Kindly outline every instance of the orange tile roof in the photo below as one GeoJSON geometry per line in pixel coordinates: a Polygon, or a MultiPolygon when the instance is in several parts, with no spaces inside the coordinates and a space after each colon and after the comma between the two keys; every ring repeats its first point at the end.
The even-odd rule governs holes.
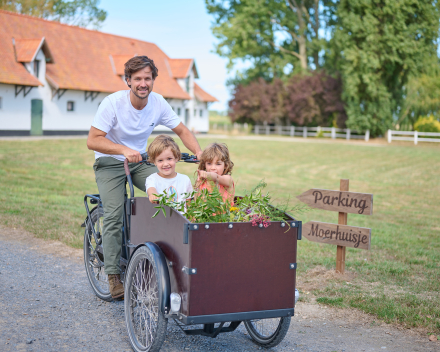
{"type": "Polygon", "coordinates": [[[186,78],[188,75],[193,65],[194,60],[192,59],[169,59],[170,68],[172,72],[173,77],[176,78],[186,78]]]}
{"type": "MultiPolygon", "coordinates": [[[[0,83],[23,85],[34,86],[39,86],[43,84],[34,76],[29,73],[23,65],[22,63],[16,61],[15,55],[14,48],[11,36],[6,36],[1,29],[0,32],[0,83]]],[[[1,19],[0,21],[0,27],[2,24],[1,19]]]]}
{"type": "MultiPolygon", "coordinates": [[[[160,73],[155,82],[154,91],[167,98],[184,99],[191,99],[187,92],[182,89],[174,77],[170,67],[174,61],[167,56],[158,46],[152,43],[72,26],[6,11],[0,9],[0,83],[36,85],[42,84],[26,71],[22,64],[16,62],[12,42],[12,36],[17,40],[44,37],[55,63],[46,65],[46,75],[50,84],[57,88],[64,89],[105,92],[111,93],[120,90],[127,89],[119,74],[123,73],[123,64],[121,68],[123,57],[132,57],[136,55],[146,55],[153,59],[160,73]]],[[[187,60],[193,62],[192,58],[187,60]]]]}
{"type": "Polygon", "coordinates": [[[218,100],[216,98],[209,94],[205,91],[196,83],[194,85],[194,92],[195,96],[199,101],[206,102],[217,102],[218,100]]]}
{"type": "Polygon", "coordinates": [[[114,65],[114,70],[115,74],[122,76],[126,73],[124,71],[125,67],[124,66],[127,61],[131,58],[135,56],[133,55],[110,55],[110,58],[112,62],[112,65],[114,65]]]}
{"type": "Polygon", "coordinates": [[[37,53],[37,51],[40,47],[43,39],[39,38],[40,39],[17,39],[12,41],[15,42],[15,46],[17,61],[19,62],[23,62],[27,63],[32,61],[37,53]]]}

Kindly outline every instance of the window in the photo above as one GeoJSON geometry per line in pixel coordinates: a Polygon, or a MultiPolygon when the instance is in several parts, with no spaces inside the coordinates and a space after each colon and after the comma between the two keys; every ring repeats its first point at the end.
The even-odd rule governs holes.
{"type": "Polygon", "coordinates": [[[200,110],[199,114],[200,112],[200,117],[203,117],[203,111],[201,108],[200,110]]]}
{"type": "Polygon", "coordinates": [[[181,114],[181,108],[177,108],[177,115],[180,116],[181,114]]]}
{"type": "Polygon", "coordinates": [[[40,62],[39,60],[35,60],[34,62],[34,66],[33,71],[34,69],[34,74],[38,79],[39,75],[39,67],[40,62]]]}
{"type": "Polygon", "coordinates": [[[68,101],[67,104],[67,111],[74,111],[75,109],[75,102],[71,101],[68,101]]]}
{"type": "Polygon", "coordinates": [[[190,90],[190,77],[187,77],[185,82],[186,84],[186,91],[189,92],[190,90]]]}

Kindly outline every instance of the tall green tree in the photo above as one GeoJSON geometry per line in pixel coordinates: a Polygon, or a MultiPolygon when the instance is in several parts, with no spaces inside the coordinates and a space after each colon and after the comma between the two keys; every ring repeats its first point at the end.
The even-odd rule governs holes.
{"type": "Polygon", "coordinates": [[[426,71],[426,63],[436,56],[436,40],[439,34],[439,0],[340,0],[337,12],[338,24],[335,28],[332,44],[333,57],[337,57],[337,67],[342,74],[344,85],[344,98],[347,104],[348,127],[363,131],[369,128],[373,135],[382,134],[396,122],[403,109],[405,86],[411,77],[418,77],[426,71]]]}
{"type": "Polygon", "coordinates": [[[19,13],[61,22],[82,27],[88,27],[96,29],[100,28],[107,15],[106,11],[98,8],[99,0],[0,0],[0,9],[6,10],[19,13]]]}
{"type": "Polygon", "coordinates": [[[329,9],[334,7],[334,2],[329,0],[206,0],[207,12],[214,15],[215,21],[212,27],[213,33],[219,40],[215,51],[221,56],[229,59],[228,67],[232,68],[239,59],[252,63],[243,76],[238,76],[238,81],[245,79],[251,80],[260,77],[270,80],[276,77],[284,77],[287,71],[298,70],[306,70],[312,62],[315,67],[321,67],[319,54],[324,46],[325,40],[320,37],[322,27],[331,12],[329,9]]]}

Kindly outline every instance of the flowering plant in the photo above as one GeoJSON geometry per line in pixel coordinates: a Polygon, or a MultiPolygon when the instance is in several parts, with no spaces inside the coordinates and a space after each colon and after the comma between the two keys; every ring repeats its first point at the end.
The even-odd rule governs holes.
{"type": "Polygon", "coordinates": [[[165,192],[158,196],[158,201],[157,210],[153,217],[157,216],[160,211],[166,214],[164,206],[168,206],[179,211],[189,220],[193,223],[218,222],[251,222],[253,226],[261,226],[266,227],[270,226],[271,221],[284,221],[288,226],[286,214],[286,210],[300,212],[304,211],[304,206],[297,206],[291,209],[284,206],[280,209],[276,208],[270,204],[271,197],[269,193],[263,194],[262,190],[268,185],[262,180],[259,184],[246,195],[242,197],[236,197],[235,203],[232,207],[228,201],[224,201],[217,187],[212,187],[212,191],[205,189],[198,192],[194,191],[189,194],[185,194],[184,197],[189,199],[180,203],[173,202],[165,192]]]}

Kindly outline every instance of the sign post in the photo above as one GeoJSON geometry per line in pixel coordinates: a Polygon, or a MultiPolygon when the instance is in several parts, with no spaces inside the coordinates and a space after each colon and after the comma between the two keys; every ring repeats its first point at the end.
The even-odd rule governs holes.
{"type": "MultiPolygon", "coordinates": [[[[336,266],[336,272],[338,272],[342,274],[345,272],[345,259],[346,247],[344,246],[337,245],[336,266]]],[[[343,225],[347,225],[347,213],[345,212],[339,212],[338,219],[338,224],[343,225]]],[[[347,179],[341,179],[340,182],[340,191],[349,191],[349,180],[347,179]]]]}
{"type": "Polygon", "coordinates": [[[349,192],[349,179],[340,179],[340,191],[317,189],[311,189],[301,194],[297,198],[312,207],[325,210],[338,211],[338,225],[314,221],[310,221],[303,225],[303,236],[311,241],[322,243],[332,244],[337,246],[336,257],[336,271],[343,274],[345,271],[345,260],[346,246],[350,247],[369,250],[371,241],[371,229],[361,227],[347,226],[347,214],[352,213],[366,215],[373,215],[373,195],[364,193],[349,192]]]}

